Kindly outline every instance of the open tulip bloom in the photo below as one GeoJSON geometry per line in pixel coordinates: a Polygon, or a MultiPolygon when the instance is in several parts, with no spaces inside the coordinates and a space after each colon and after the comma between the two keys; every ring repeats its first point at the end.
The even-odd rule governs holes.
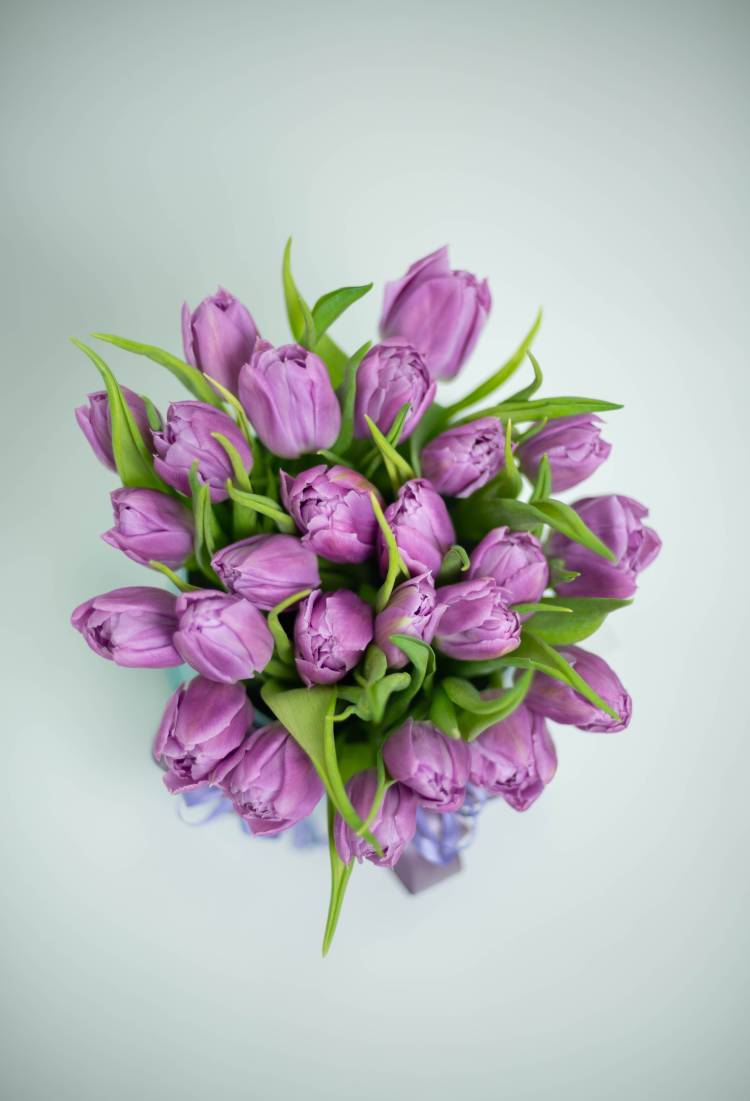
{"type": "Polygon", "coordinates": [[[465,396],[446,405],[435,399],[438,383],[456,376],[475,348],[492,306],[488,283],[450,266],[447,248],[430,254],[385,288],[380,342],[367,342],[350,356],[329,334],[338,317],[371,289],[371,285],[336,288],[310,307],[295,285],[286,246],[282,281],[292,338],[272,343],[246,307],[224,288],[182,314],[183,356],[108,333],[96,338],[167,368],[186,389],[161,414],[147,397],[122,386],[96,350],[78,341],[105,384],[75,414],[94,455],[123,483],[112,491],[113,525],[103,536],[108,545],[148,570],[152,582],[85,599],[71,619],[93,652],[123,667],[190,667],[191,673],[168,700],[153,745],[168,790],[185,798],[215,797],[238,814],[251,834],[269,837],[293,828],[326,800],[332,886],[323,948],[330,946],[351,872],[364,859],[379,867],[454,860],[484,802],[493,797],[519,813],[533,805],[556,773],[557,757],[548,722],[595,734],[624,731],[632,714],[631,697],[605,660],[582,646],[612,612],[631,603],[641,573],[661,549],[642,503],[618,493],[564,503],[553,494],[581,484],[611,452],[601,414],[621,407],[612,401],[576,396],[539,397],[543,374],[531,350],[541,315],[512,355],[465,396]],[[531,367],[532,376],[509,394],[508,383],[531,367]]]}

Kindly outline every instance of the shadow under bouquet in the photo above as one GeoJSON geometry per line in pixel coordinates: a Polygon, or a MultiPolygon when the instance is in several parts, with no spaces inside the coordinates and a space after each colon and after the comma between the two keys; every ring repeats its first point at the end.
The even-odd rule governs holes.
{"type": "Polygon", "coordinates": [[[487,283],[451,267],[445,247],[413,264],[402,278],[386,285],[379,340],[348,355],[330,337],[330,326],[372,286],[334,289],[310,307],[293,281],[288,244],[283,262],[283,286],[293,343],[276,346],[262,338],[249,311],[224,289],[182,314],[184,359],[150,345],[99,332],[96,337],[170,370],[191,395],[160,413],[149,399],[120,385],[98,352],[75,340],[100,372],[104,386],[75,415],[96,456],[123,482],[111,495],[115,521],[103,539],[171,584],[123,588],[86,600],[71,619],[95,653],[126,667],[190,667],[196,673],[169,698],[153,745],[168,791],[189,798],[213,791],[257,836],[274,836],[297,825],[325,799],[331,872],[330,902],[322,949],[329,949],[352,868],[363,860],[398,870],[411,889],[419,889],[419,861],[442,865],[454,859],[466,824],[488,797],[500,797],[517,811],[527,810],[554,776],[557,761],[546,720],[604,733],[624,730],[631,717],[631,698],[605,660],[580,646],[613,611],[631,603],[639,575],[661,547],[640,503],[621,495],[586,497],[569,506],[556,495],[581,483],[610,453],[598,415],[619,405],[578,396],[538,397],[543,373],[531,349],[542,315],[506,363],[461,399],[445,406],[436,401],[437,382],[455,377],[477,342],[492,303],[487,283]],[[498,393],[526,365],[534,377],[514,393],[498,393]]]}

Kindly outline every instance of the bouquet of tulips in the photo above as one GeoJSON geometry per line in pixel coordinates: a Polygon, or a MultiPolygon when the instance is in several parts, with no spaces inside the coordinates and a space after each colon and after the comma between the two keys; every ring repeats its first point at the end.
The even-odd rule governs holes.
{"type": "Polygon", "coordinates": [[[490,288],[468,272],[451,269],[446,247],[414,263],[402,278],[386,285],[379,342],[345,353],[329,334],[336,319],[372,288],[368,285],[334,289],[310,307],[294,282],[287,244],[282,281],[293,342],[278,346],[261,337],[248,309],[224,289],[182,313],[183,359],[159,348],[101,332],[96,337],[170,370],[191,394],[160,414],[151,401],[120,385],[97,351],[77,341],[105,382],[75,414],[95,454],[123,483],[111,495],[115,523],[102,538],[173,587],[148,584],[97,595],[77,607],[71,620],[94,652],[125,667],[187,667],[190,677],[169,698],[153,746],[169,792],[220,791],[254,835],[273,836],[301,822],[325,798],[332,876],[323,952],[330,946],[352,868],[363,860],[392,868],[420,837],[434,839],[468,804],[498,796],[517,811],[525,811],[556,773],[556,754],[546,720],[602,733],[623,730],[631,719],[631,698],[607,662],[579,644],[634,596],[638,575],[659,553],[660,539],[644,522],[648,510],[628,496],[608,495],[564,503],[556,496],[586,479],[610,454],[598,413],[620,407],[609,401],[575,396],[537,397],[543,373],[531,349],[541,316],[506,363],[462,398],[448,405],[436,402],[437,382],[457,376],[479,337],[491,306],[490,288]],[[532,378],[513,393],[498,394],[525,366],[532,378]]]}

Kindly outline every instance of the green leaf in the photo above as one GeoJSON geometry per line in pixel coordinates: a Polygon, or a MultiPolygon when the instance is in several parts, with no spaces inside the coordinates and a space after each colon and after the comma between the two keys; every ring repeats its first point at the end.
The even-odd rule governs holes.
{"type": "Polygon", "coordinates": [[[311,593],[313,589],[307,588],[294,593],[276,605],[268,614],[267,623],[273,637],[278,658],[286,664],[292,664],[294,660],[293,647],[279,619],[280,615],[299,601],[303,599],[311,593]]]}
{"type": "Polygon", "coordinates": [[[553,614],[562,610],[555,599],[544,599],[538,607],[539,611],[524,623],[524,630],[552,645],[558,646],[575,644],[589,637],[599,629],[608,615],[615,610],[629,606],[633,601],[628,599],[565,597],[563,603],[570,614],[562,616],[553,614]]]}
{"type": "Polygon", "coordinates": [[[565,613],[569,614],[572,613],[572,609],[568,607],[556,605],[553,607],[540,602],[530,602],[526,603],[521,603],[510,605],[512,611],[515,611],[519,616],[528,615],[541,610],[551,612],[557,614],[565,613]]]}
{"type": "Polygon", "coordinates": [[[194,553],[198,566],[207,578],[213,582],[220,584],[219,579],[212,567],[211,560],[215,552],[216,546],[217,525],[213,512],[209,485],[201,481],[198,475],[198,461],[196,460],[190,469],[189,480],[191,489],[194,519],[194,553]]]}
{"type": "Polygon", "coordinates": [[[417,476],[421,476],[421,468],[420,455],[424,446],[440,433],[447,420],[447,409],[434,402],[428,408],[410,435],[408,445],[411,465],[417,476]]]}
{"type": "Polygon", "coordinates": [[[509,401],[525,401],[532,397],[540,388],[543,382],[543,373],[535,356],[528,350],[527,356],[531,363],[534,373],[534,379],[530,384],[516,392],[507,399],[509,401]]]}
{"type": "Polygon", "coordinates": [[[372,345],[368,340],[348,359],[343,376],[342,388],[343,396],[341,402],[342,409],[341,426],[339,434],[333,446],[333,452],[347,452],[353,438],[354,415],[356,392],[356,375],[360,364],[372,345]]]}
{"type": "Polygon", "coordinates": [[[540,309],[531,328],[519,346],[507,362],[500,367],[497,371],[462,399],[447,408],[446,413],[449,419],[453,417],[459,412],[477,403],[495,391],[509,379],[522,364],[537,333],[542,321],[542,313],[540,309]]]}
{"type": "Polygon", "coordinates": [[[522,401],[509,400],[472,414],[462,419],[459,423],[464,424],[481,417],[494,416],[504,419],[511,418],[516,423],[538,420],[543,418],[552,419],[586,413],[593,413],[621,409],[621,404],[595,399],[573,396],[566,396],[534,400],[522,401]]]}
{"type": "Polygon", "coordinates": [[[447,583],[455,579],[460,573],[465,572],[470,568],[470,559],[468,554],[462,546],[455,544],[449,548],[443,558],[438,575],[437,581],[443,584],[447,583]]]}
{"type": "Polygon", "coordinates": [[[403,427],[411,409],[411,404],[407,402],[401,406],[396,415],[391,426],[386,434],[386,439],[393,447],[397,446],[401,438],[403,427]]]}
{"type": "MultiPolygon", "coordinates": [[[[300,293],[293,278],[291,270],[291,248],[292,240],[290,236],[285,247],[282,268],[282,278],[286,307],[291,331],[295,341],[304,344],[306,332],[308,337],[312,336],[311,329],[315,327],[311,312],[305,300],[300,293]]],[[[315,344],[315,350],[326,363],[333,387],[338,387],[342,380],[348,357],[325,333],[315,344]]]]}
{"type": "Polygon", "coordinates": [[[435,682],[431,696],[429,714],[429,720],[443,732],[447,737],[460,738],[461,734],[455,707],[446,692],[441,682],[435,682]]]}
{"type": "Polygon", "coordinates": [[[536,479],[530,499],[530,503],[534,503],[538,501],[548,499],[551,491],[552,481],[551,470],[547,453],[542,456],[538,469],[536,479]]]}
{"type": "Polygon", "coordinates": [[[556,557],[549,557],[548,562],[550,574],[550,579],[549,584],[553,588],[560,584],[571,582],[581,575],[579,572],[564,569],[564,563],[563,559],[556,557]]]}
{"type": "Polygon", "coordinates": [[[148,563],[149,567],[161,573],[171,581],[180,592],[187,593],[185,592],[199,591],[197,586],[188,583],[169,567],[163,563],[155,560],[150,560],[148,563]]]}
{"type": "Polygon", "coordinates": [[[130,340],[113,334],[93,333],[94,338],[107,342],[127,351],[147,358],[170,371],[197,399],[220,408],[221,401],[202,372],[170,353],[156,346],[130,340]]]}
{"type": "Polygon", "coordinates": [[[528,692],[532,682],[534,674],[531,670],[526,670],[508,690],[492,699],[481,702],[494,705],[486,709],[473,711],[466,709],[460,714],[459,723],[462,735],[467,741],[472,741],[491,726],[506,719],[520,706],[528,692]]]}
{"type": "Polygon", "coordinates": [[[520,494],[523,484],[513,452],[512,443],[512,423],[509,419],[506,424],[504,455],[505,460],[503,469],[496,475],[492,482],[493,494],[503,498],[516,498],[520,494]]]}
{"type": "Polygon", "coordinates": [[[414,478],[414,473],[409,464],[388,440],[369,416],[365,414],[365,420],[369,428],[375,444],[383,459],[395,492],[400,488],[401,484],[414,478]]]}
{"type": "Polygon", "coordinates": [[[296,532],[296,526],[292,518],[271,498],[260,495],[239,490],[233,486],[232,482],[228,479],[226,486],[229,497],[241,505],[271,518],[281,532],[291,534],[296,532]]]}
{"type": "Polygon", "coordinates": [[[366,285],[343,287],[332,291],[322,296],[315,304],[312,310],[312,315],[318,337],[322,336],[327,330],[347,309],[371,290],[374,284],[370,283],[366,285]]]}
{"type": "Polygon", "coordinates": [[[347,866],[339,857],[334,838],[335,807],[329,796],[327,804],[328,837],[331,878],[330,899],[322,946],[322,955],[326,956],[330,948],[336,930],[348,884],[354,865],[354,859],[347,866]]]}
{"type": "Polygon", "coordinates": [[[257,441],[253,434],[247,415],[244,408],[239,400],[235,395],[216,380],[207,375],[205,377],[218,392],[226,403],[230,405],[236,416],[237,423],[245,438],[250,448],[254,450],[257,441]]]}
{"type": "Polygon", "coordinates": [[[160,431],[163,425],[162,419],[159,411],[147,395],[141,394],[140,396],[146,408],[147,418],[149,426],[152,431],[160,431]]]}
{"type": "Polygon", "coordinates": [[[381,611],[387,605],[399,574],[403,573],[408,579],[409,573],[404,563],[397,545],[395,537],[385,517],[379,501],[375,493],[371,492],[370,497],[372,507],[387,546],[388,554],[388,565],[385,581],[378,592],[376,600],[376,611],[381,611]]]}
{"type": "Polygon", "coordinates": [[[461,502],[457,512],[457,526],[466,538],[478,541],[491,530],[506,524],[514,530],[532,530],[542,524],[549,526],[610,561],[615,561],[615,555],[585,524],[574,510],[562,502],[551,499],[529,503],[503,498],[484,498],[480,496],[461,502]]]}
{"type": "Polygon", "coordinates": [[[239,488],[247,492],[251,492],[252,488],[248,472],[243,463],[242,459],[233,443],[224,435],[218,432],[211,432],[212,437],[217,440],[226,453],[230,461],[232,467],[234,479],[239,488]]]}
{"type": "Polygon", "coordinates": [[[422,688],[429,693],[435,672],[436,664],[434,651],[427,643],[407,635],[394,634],[388,640],[406,655],[414,669],[408,689],[391,702],[386,715],[387,726],[392,726],[408,713],[411,703],[422,688]]]}

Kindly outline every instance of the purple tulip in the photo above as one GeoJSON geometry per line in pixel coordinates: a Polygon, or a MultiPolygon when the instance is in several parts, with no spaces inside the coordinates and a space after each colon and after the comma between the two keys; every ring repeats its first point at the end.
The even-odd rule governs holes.
{"type": "MultiPolygon", "coordinates": [[[[365,838],[357,835],[338,814],[334,824],[334,838],[337,851],[342,861],[348,865],[355,857],[359,862],[366,859],[379,866],[392,867],[397,863],[405,847],[412,839],[416,830],[416,816],[418,801],[414,793],[403,784],[395,783],[387,789],[381,805],[369,830],[379,842],[383,855],[379,856],[365,838]]],[[[377,787],[377,775],[374,769],[368,769],[353,776],[346,785],[347,793],[354,808],[362,820],[366,818],[372,806],[377,787]]]]}
{"type": "MultiPolygon", "coordinates": [[[[445,503],[427,479],[421,478],[406,482],[399,491],[396,500],[387,507],[384,515],[393,533],[399,550],[406,566],[412,575],[430,572],[437,577],[444,555],[456,541],[455,532],[445,503]]],[[[378,528],[378,542],[381,570],[385,573],[388,562],[387,545],[378,528]]]]}
{"type": "Polygon", "coordinates": [[[521,705],[505,719],[489,727],[470,743],[471,767],[470,782],[494,795],[501,795],[509,805],[518,811],[525,811],[537,798],[555,775],[557,764],[555,747],[542,716],[534,713],[521,705]]]}
{"type": "Polygon", "coordinates": [[[608,457],[611,451],[611,445],[601,438],[599,426],[602,422],[598,416],[585,414],[553,420],[519,447],[518,455],[523,470],[530,480],[535,481],[542,457],[547,454],[550,466],[552,492],[559,492],[575,486],[590,476],[608,457]]]}
{"type": "Polygon", "coordinates": [[[274,723],[252,732],[237,750],[213,771],[211,782],[219,785],[232,800],[236,810],[246,822],[254,835],[272,836],[289,828],[312,812],[323,795],[323,785],[309,757],[280,723],[274,723]]]}
{"type": "Polygon", "coordinates": [[[118,589],[87,600],[74,610],[70,621],[93,651],[106,659],[126,667],[159,668],[178,666],[182,660],[172,641],[177,622],[175,608],[176,598],[164,590],[151,587],[139,586],[118,589]]]}
{"type": "Polygon", "coordinates": [[[178,628],[174,636],[174,645],[184,660],[206,678],[220,682],[231,683],[252,678],[257,672],[262,671],[271,659],[274,645],[273,638],[264,617],[258,609],[241,596],[233,596],[213,590],[201,590],[182,594],[177,600],[176,611],[179,619],[178,628]]]}
{"type": "Polygon", "coordinates": [[[233,393],[237,395],[240,368],[251,359],[258,337],[257,328],[251,315],[244,305],[226,290],[219,287],[216,294],[205,298],[192,313],[186,301],[182,308],[182,333],[185,358],[192,365],[233,393]]]}
{"type": "Polygon", "coordinates": [[[101,536],[106,543],[119,549],[135,562],[146,566],[152,559],[161,562],[173,569],[180,569],[193,551],[194,529],[192,510],[175,498],[157,490],[138,488],[120,488],[111,493],[115,525],[101,536]]]}
{"type": "Polygon", "coordinates": [[[277,456],[289,459],[330,447],[336,439],[340,430],[341,412],[326,366],[320,357],[294,343],[276,348],[266,341],[259,340],[253,358],[241,369],[239,384],[240,398],[250,420],[264,445],[277,456]]]}
{"type": "Polygon", "coordinates": [[[492,577],[507,592],[509,604],[538,603],[549,582],[549,571],[547,561],[538,539],[530,533],[512,531],[506,526],[491,530],[472,552],[468,578],[492,577]]]}
{"type": "Polygon", "coordinates": [[[402,279],[386,284],[381,329],[383,337],[400,337],[408,341],[422,354],[433,377],[438,379],[453,378],[469,355],[486,320],[491,304],[491,296],[486,280],[480,283],[475,276],[467,272],[450,269],[447,247],[443,247],[413,264],[402,279]]]}
{"type": "Polygon", "coordinates": [[[502,422],[496,417],[485,417],[445,431],[427,444],[421,455],[422,471],[440,493],[449,496],[463,498],[468,497],[494,477],[504,464],[504,450],[505,442],[502,422]]]}
{"type": "Polygon", "coordinates": [[[616,556],[616,562],[610,562],[579,544],[558,533],[553,533],[548,546],[550,556],[561,557],[565,569],[578,572],[580,576],[573,581],[559,584],[556,591],[573,596],[627,598],[636,592],[638,574],[654,561],[661,548],[661,542],[655,531],[642,523],[644,517],[648,516],[648,510],[638,502],[626,496],[613,495],[582,499],[572,506],[586,524],[616,556]]]}
{"type": "Polygon", "coordinates": [[[295,644],[295,662],[299,675],[306,685],[335,683],[356,666],[373,637],[373,610],[351,590],[327,592],[316,590],[302,602],[297,613],[294,632],[295,644]]]}
{"type": "Polygon", "coordinates": [[[227,499],[226,481],[232,478],[233,471],[228,455],[213,433],[219,433],[226,437],[238,452],[244,468],[249,472],[252,467],[252,454],[242,433],[230,416],[222,411],[203,402],[190,400],[173,403],[168,407],[166,424],[160,432],[154,433],[155,458],[154,465],[158,474],[165,482],[185,495],[190,496],[189,473],[194,462],[198,462],[198,479],[210,486],[211,501],[218,502],[227,499]]]}
{"type": "Polygon", "coordinates": [[[567,684],[537,672],[525,700],[528,708],[559,723],[574,725],[583,730],[609,733],[624,730],[629,724],[632,711],[631,698],[610,666],[600,657],[578,646],[560,647],[559,652],[584,680],[620,717],[616,720],[587,700],[567,684]]]}
{"type": "Polygon", "coordinates": [[[394,338],[375,345],[362,360],[356,374],[355,435],[360,438],[370,439],[370,431],[365,420],[366,414],[384,434],[388,433],[403,405],[408,402],[410,407],[401,431],[400,440],[406,439],[416,426],[434,399],[436,386],[422,357],[408,342],[394,338]]]}
{"type": "Polygon", "coordinates": [[[265,534],[251,537],[223,548],[212,558],[212,566],[228,590],[244,597],[261,610],[270,610],[287,598],[302,590],[320,587],[320,578],[316,555],[297,536],[285,534],[265,534]]]}
{"type": "Polygon", "coordinates": [[[445,608],[437,603],[434,583],[430,573],[424,573],[401,584],[394,589],[388,604],[375,618],[375,642],[385,654],[389,668],[403,669],[408,663],[408,657],[388,640],[394,634],[407,635],[431,643],[445,608]]]}
{"type": "Polygon", "coordinates": [[[469,778],[470,760],[469,746],[463,740],[449,738],[429,722],[416,722],[410,718],[386,740],[383,751],[383,759],[390,776],[404,784],[416,794],[421,805],[427,809],[442,812],[456,811],[463,803],[469,778]]]}
{"type": "Polygon", "coordinates": [[[167,768],[164,783],[172,793],[189,791],[208,781],[216,766],[238,747],[252,725],[253,709],[242,684],[229,685],[196,676],[189,682],[180,686],[168,701],[155,738],[153,749],[154,757],[167,768]]]}
{"type": "Polygon", "coordinates": [[[509,609],[507,592],[498,586],[493,578],[483,577],[443,587],[437,590],[437,600],[447,606],[436,632],[436,644],[441,652],[455,659],[466,661],[498,658],[516,649],[520,643],[520,621],[518,615],[509,609]]]}
{"type": "Polygon", "coordinates": [[[319,465],[304,471],[292,479],[285,471],[280,472],[281,495],[284,505],[303,534],[302,543],[316,554],[336,563],[355,563],[365,561],[374,551],[378,526],[370,498],[372,492],[380,499],[380,494],[364,477],[348,467],[319,465]]]}
{"type": "MultiPolygon", "coordinates": [[[[116,469],[113,451],[111,417],[109,402],[106,391],[98,391],[88,395],[88,407],[83,405],[75,409],[76,420],[99,461],[111,470],[116,469]]],[[[121,386],[121,391],[147,446],[151,445],[152,435],[145,403],[141,397],[126,387],[121,386]]]]}

